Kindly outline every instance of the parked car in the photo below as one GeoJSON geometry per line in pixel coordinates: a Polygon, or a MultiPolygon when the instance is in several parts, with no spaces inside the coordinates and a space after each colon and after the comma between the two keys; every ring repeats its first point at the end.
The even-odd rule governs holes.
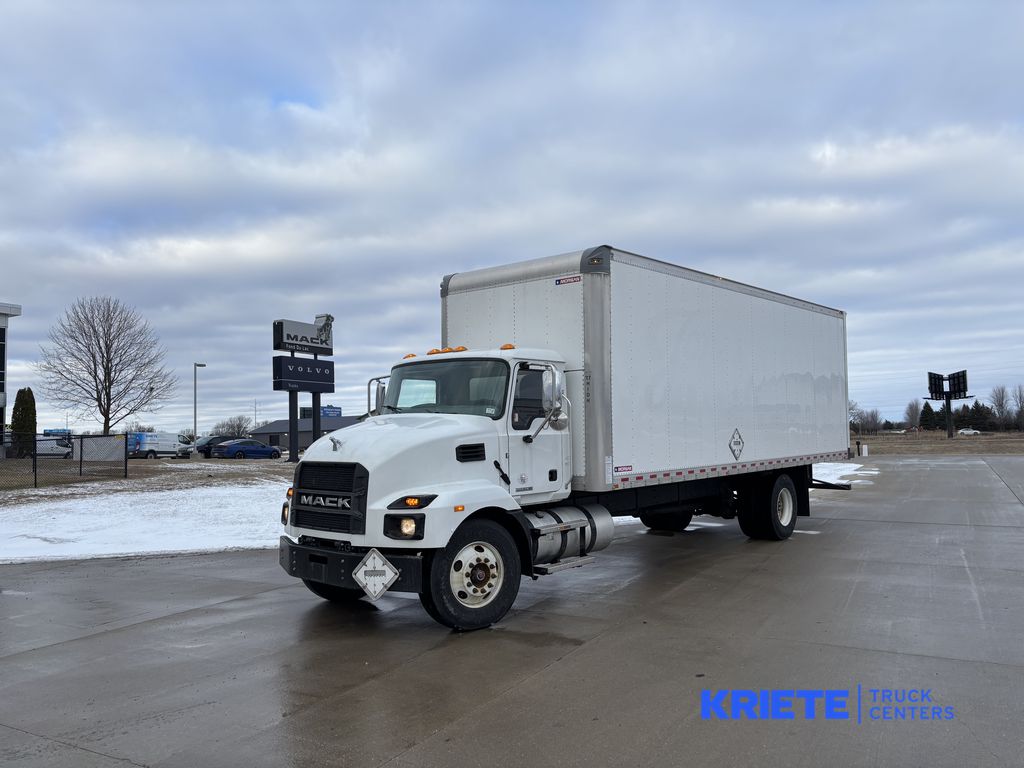
{"type": "Polygon", "coordinates": [[[969,436],[982,434],[981,432],[975,429],[971,428],[964,428],[957,431],[959,435],[969,436]]]}
{"type": "Polygon", "coordinates": [[[210,458],[213,447],[221,443],[231,440],[236,439],[230,436],[218,435],[212,435],[199,438],[195,445],[195,451],[206,458],[210,458]]]}
{"type": "Polygon", "coordinates": [[[233,458],[237,459],[254,458],[264,458],[279,459],[282,455],[277,447],[267,445],[257,440],[247,438],[231,440],[214,445],[210,456],[217,458],[233,458]]]}

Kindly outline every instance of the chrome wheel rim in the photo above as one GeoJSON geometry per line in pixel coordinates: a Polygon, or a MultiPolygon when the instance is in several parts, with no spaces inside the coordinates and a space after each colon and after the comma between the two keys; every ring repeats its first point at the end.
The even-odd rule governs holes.
{"type": "Polygon", "coordinates": [[[464,607],[476,609],[481,608],[492,602],[499,592],[504,579],[504,565],[500,555],[493,545],[486,542],[478,541],[465,545],[453,559],[449,577],[451,590],[458,603],[464,607]]]}

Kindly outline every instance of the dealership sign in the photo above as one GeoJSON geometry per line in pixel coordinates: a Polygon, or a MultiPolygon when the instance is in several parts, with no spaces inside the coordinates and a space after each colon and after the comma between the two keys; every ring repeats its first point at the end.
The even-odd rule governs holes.
{"type": "Polygon", "coordinates": [[[326,360],[313,360],[288,356],[274,356],[273,361],[273,389],[279,391],[292,391],[330,393],[335,392],[334,379],[334,361],[326,360]]]}
{"type": "Polygon", "coordinates": [[[290,351],[316,355],[333,356],[333,316],[326,315],[317,315],[316,322],[312,324],[289,320],[277,320],[273,322],[273,350],[278,351],[290,351]]]}

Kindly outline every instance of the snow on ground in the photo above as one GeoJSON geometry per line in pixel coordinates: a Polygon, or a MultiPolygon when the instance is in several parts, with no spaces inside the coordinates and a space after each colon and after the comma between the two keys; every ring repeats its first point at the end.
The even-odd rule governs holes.
{"type": "Polygon", "coordinates": [[[262,481],[250,483],[140,492],[107,492],[80,498],[55,499],[0,508],[0,563],[191,551],[213,551],[240,548],[266,548],[275,546],[281,533],[280,512],[289,482],[262,481]]]}
{"type": "MultiPolygon", "coordinates": [[[[21,491],[21,503],[0,505],[0,563],[165,553],[275,547],[281,532],[279,518],[288,480],[255,479],[228,484],[174,487],[167,489],[138,491],[138,482],[130,480],[21,491]],[[47,501],[27,500],[45,494],[47,501]]],[[[815,463],[813,477],[830,482],[853,478],[851,483],[870,483],[860,477],[878,475],[878,470],[851,463],[815,463]]],[[[167,465],[188,472],[190,468],[218,472],[217,465],[204,464],[200,467],[183,463],[167,465]]],[[[615,517],[616,525],[640,525],[637,517],[615,517]]],[[[693,526],[718,526],[724,523],[698,519],[693,526]]]]}
{"type": "Polygon", "coordinates": [[[879,474],[879,470],[872,468],[864,470],[863,465],[852,463],[815,463],[813,467],[813,478],[827,482],[839,482],[845,479],[852,484],[871,484],[870,480],[855,479],[859,477],[875,476],[879,474]]]}

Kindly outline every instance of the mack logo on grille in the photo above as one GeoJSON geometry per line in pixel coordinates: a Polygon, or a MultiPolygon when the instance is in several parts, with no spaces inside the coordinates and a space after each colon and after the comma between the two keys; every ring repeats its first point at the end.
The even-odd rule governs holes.
{"type": "Polygon", "coordinates": [[[351,509],[351,499],[339,497],[308,494],[300,494],[300,504],[308,506],[347,510],[351,509]]]}

